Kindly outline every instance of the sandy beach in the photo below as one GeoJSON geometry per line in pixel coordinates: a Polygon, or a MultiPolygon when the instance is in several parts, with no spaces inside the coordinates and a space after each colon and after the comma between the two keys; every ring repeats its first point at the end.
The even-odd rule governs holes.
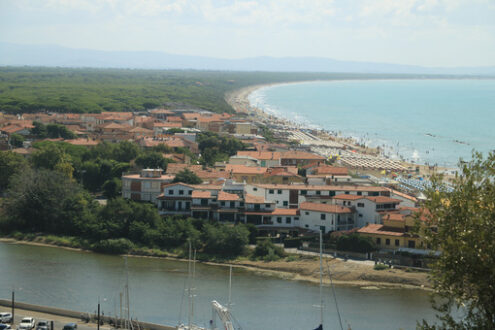
{"type": "MultiPolygon", "coordinates": [[[[286,119],[277,117],[271,114],[266,113],[262,109],[252,106],[249,101],[249,95],[260,88],[283,84],[300,83],[302,82],[289,82],[285,83],[278,83],[255,85],[245,87],[226,94],[225,99],[232,107],[236,112],[246,114],[252,114],[260,122],[267,124],[276,124],[281,125],[289,129],[294,130],[304,129],[309,130],[309,128],[303,126],[302,124],[293,122],[286,119]]],[[[361,146],[357,141],[349,137],[343,136],[336,136],[324,131],[318,131],[317,137],[323,140],[333,141],[344,145],[346,149],[351,150],[358,155],[370,155],[382,159],[384,163],[389,160],[380,154],[380,150],[373,148],[361,146]]],[[[448,183],[454,176],[453,171],[456,169],[439,166],[431,167],[425,164],[410,163],[405,161],[397,161],[400,165],[409,172],[415,172],[415,175],[425,178],[428,178],[435,174],[444,173],[444,178],[448,183]]],[[[391,177],[389,173],[383,174],[380,169],[379,171],[371,170],[361,170],[360,173],[365,174],[370,174],[376,176],[380,176],[391,177]]],[[[325,156],[323,153],[317,152],[325,156]]]]}

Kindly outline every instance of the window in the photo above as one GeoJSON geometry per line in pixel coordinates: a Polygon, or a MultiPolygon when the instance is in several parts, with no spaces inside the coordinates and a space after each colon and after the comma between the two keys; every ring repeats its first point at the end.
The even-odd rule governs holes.
{"type": "Polygon", "coordinates": [[[288,201],[283,201],[283,206],[288,206],[288,201]]]}
{"type": "Polygon", "coordinates": [[[225,206],[225,201],[221,201],[221,206],[225,206]]]}
{"type": "Polygon", "coordinates": [[[399,240],[397,238],[395,241],[395,246],[399,246],[400,244],[399,240]]]}
{"type": "Polygon", "coordinates": [[[309,228],[309,224],[308,226],[306,223],[305,228],[309,228]]]}
{"type": "Polygon", "coordinates": [[[386,245],[390,245],[390,239],[386,239],[385,242],[386,245]]]}
{"type": "Polygon", "coordinates": [[[320,218],[321,220],[325,220],[326,219],[326,215],[324,214],[320,214],[320,218]]]}
{"type": "Polygon", "coordinates": [[[376,238],[376,244],[380,245],[381,243],[381,238],[376,238]]]}
{"type": "Polygon", "coordinates": [[[290,217],[286,217],[286,223],[289,224],[291,223],[291,218],[290,217]]]}
{"type": "Polygon", "coordinates": [[[415,241],[411,240],[409,240],[408,243],[408,247],[411,248],[415,248],[415,241]]]}
{"type": "Polygon", "coordinates": [[[240,202],[240,207],[244,207],[244,202],[240,202]]]}
{"type": "Polygon", "coordinates": [[[299,221],[299,217],[294,217],[295,222],[296,221],[299,221]]]}
{"type": "Polygon", "coordinates": [[[179,195],[184,195],[184,190],[179,190],[179,195]]]}
{"type": "Polygon", "coordinates": [[[308,213],[306,210],[305,215],[309,215],[309,211],[308,213]]]}
{"type": "Polygon", "coordinates": [[[282,217],[277,217],[277,223],[280,223],[278,224],[282,223],[282,217]]]}
{"type": "Polygon", "coordinates": [[[277,194],[282,194],[282,190],[279,189],[277,192],[277,194]]]}
{"type": "Polygon", "coordinates": [[[362,192],[360,191],[358,191],[357,194],[358,196],[362,196],[362,192]]]}
{"type": "Polygon", "coordinates": [[[270,189],[269,192],[269,194],[274,194],[274,190],[272,189],[270,189]]]}
{"type": "Polygon", "coordinates": [[[174,194],[174,190],[169,190],[169,195],[173,195],[174,194]]]}
{"type": "Polygon", "coordinates": [[[306,195],[307,193],[307,191],[305,190],[301,190],[300,193],[302,195],[306,195]]]}
{"type": "Polygon", "coordinates": [[[232,201],[230,203],[230,208],[235,208],[235,203],[236,202],[232,201]]]}
{"type": "Polygon", "coordinates": [[[253,191],[257,191],[258,190],[256,186],[255,188],[254,186],[253,191]]]}
{"type": "Polygon", "coordinates": [[[270,208],[270,204],[265,204],[265,208],[270,208]]]}
{"type": "Polygon", "coordinates": [[[329,194],[329,196],[333,196],[331,197],[335,196],[336,192],[335,194],[335,191],[330,191],[329,194]]]}
{"type": "Polygon", "coordinates": [[[364,207],[364,203],[357,203],[357,207],[364,207]]]}
{"type": "Polygon", "coordinates": [[[349,195],[350,194],[349,191],[345,191],[347,192],[344,192],[344,194],[349,195]]]}
{"type": "Polygon", "coordinates": [[[188,195],[192,195],[192,190],[189,190],[188,193],[188,195]]]}
{"type": "Polygon", "coordinates": [[[316,195],[321,195],[321,191],[316,191],[316,195]]]}
{"type": "Polygon", "coordinates": [[[360,214],[357,216],[362,217],[363,217],[363,214],[360,214]]]}

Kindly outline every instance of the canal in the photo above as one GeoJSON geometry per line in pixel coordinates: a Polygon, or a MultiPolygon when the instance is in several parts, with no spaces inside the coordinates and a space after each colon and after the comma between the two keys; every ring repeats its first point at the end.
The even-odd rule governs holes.
{"type": "MultiPolygon", "coordinates": [[[[94,313],[99,297],[104,315],[120,315],[120,292],[124,291],[126,276],[123,257],[54,248],[4,243],[0,242],[0,298],[8,299],[14,289],[18,301],[94,313]]],[[[233,314],[244,330],[255,329],[315,329],[319,322],[319,288],[316,284],[284,280],[234,268],[232,287],[233,314]]],[[[188,316],[187,297],[185,293],[188,272],[186,262],[136,257],[129,257],[128,265],[131,316],[139,320],[176,326],[179,320],[186,322],[188,316]]],[[[343,286],[336,286],[336,293],[345,329],[348,325],[353,329],[414,329],[418,319],[434,320],[435,311],[430,307],[427,293],[420,290],[400,289],[384,289],[374,290],[343,286]]],[[[210,302],[214,299],[226,305],[228,297],[229,268],[198,264],[196,268],[194,316],[195,322],[206,326],[211,318],[210,302]]],[[[339,329],[337,312],[330,287],[324,287],[324,329],[339,329]]]]}

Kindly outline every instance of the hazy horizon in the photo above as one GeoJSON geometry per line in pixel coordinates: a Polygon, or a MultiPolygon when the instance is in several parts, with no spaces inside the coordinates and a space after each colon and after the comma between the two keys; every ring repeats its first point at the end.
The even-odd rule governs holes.
{"type": "Polygon", "coordinates": [[[262,57],[277,58],[320,58],[356,62],[382,63],[428,67],[474,67],[495,66],[495,2],[488,0],[410,0],[400,1],[378,0],[348,1],[268,1],[153,0],[143,1],[103,0],[51,0],[42,2],[25,0],[12,1],[5,0],[0,2],[0,42],[24,45],[51,45],[74,49],[119,52],[162,52],[170,54],[232,60],[262,57]]]}

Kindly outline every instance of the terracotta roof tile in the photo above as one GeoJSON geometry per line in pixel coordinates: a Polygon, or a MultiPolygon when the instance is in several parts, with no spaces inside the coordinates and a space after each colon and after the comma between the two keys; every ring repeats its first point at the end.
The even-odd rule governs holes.
{"type": "Polygon", "coordinates": [[[319,212],[334,213],[353,213],[353,212],[350,208],[344,207],[338,205],[326,204],[308,202],[304,202],[300,204],[300,209],[303,210],[315,211],[319,212]]]}
{"type": "Polygon", "coordinates": [[[248,194],[245,194],[244,200],[245,198],[245,203],[254,204],[264,204],[265,202],[265,201],[264,197],[260,196],[256,196],[248,194]]]}
{"type": "Polygon", "coordinates": [[[358,233],[371,234],[377,234],[393,236],[403,236],[405,232],[399,231],[391,231],[390,228],[387,228],[380,224],[369,224],[365,227],[361,228],[357,231],[358,233]]]}
{"type": "Polygon", "coordinates": [[[194,190],[193,189],[191,197],[194,198],[211,198],[211,193],[210,191],[206,191],[194,190]]]}
{"type": "Polygon", "coordinates": [[[218,196],[218,201],[236,201],[240,199],[238,195],[237,194],[233,194],[222,191],[219,191],[218,196]]]}

